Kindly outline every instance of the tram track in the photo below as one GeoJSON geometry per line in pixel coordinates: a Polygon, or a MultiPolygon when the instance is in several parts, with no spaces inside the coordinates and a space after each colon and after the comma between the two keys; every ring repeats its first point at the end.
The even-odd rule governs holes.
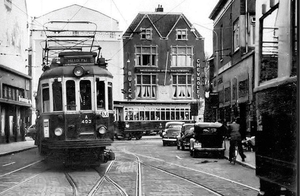
{"type": "Polygon", "coordinates": [[[7,182],[8,184],[7,179],[10,179],[11,176],[15,175],[19,172],[21,172],[31,167],[35,166],[43,161],[45,159],[41,159],[41,160],[36,161],[14,170],[0,175],[0,182],[2,185],[1,189],[0,190],[0,196],[3,195],[5,195],[10,191],[26,183],[35,178],[49,169],[44,169],[44,170],[36,174],[32,175],[28,175],[28,174],[24,177],[19,180],[21,181],[14,182],[12,186],[5,186],[5,185],[7,182]],[[2,189],[3,187],[3,191],[2,189]]]}
{"type": "Polygon", "coordinates": [[[164,173],[183,180],[208,191],[214,195],[228,195],[227,191],[220,188],[215,184],[226,184],[226,187],[232,191],[241,192],[245,191],[257,194],[259,189],[240,182],[235,181],[230,179],[197,169],[191,168],[181,165],[173,163],[167,162],[164,160],[153,157],[148,156],[134,153],[125,150],[122,152],[133,155],[137,157],[142,157],[144,160],[140,162],[143,167],[148,167],[154,170],[154,169],[164,173]],[[213,181],[219,182],[212,185],[206,181],[215,182],[213,181]],[[179,170],[181,174],[177,174],[179,170]]]}

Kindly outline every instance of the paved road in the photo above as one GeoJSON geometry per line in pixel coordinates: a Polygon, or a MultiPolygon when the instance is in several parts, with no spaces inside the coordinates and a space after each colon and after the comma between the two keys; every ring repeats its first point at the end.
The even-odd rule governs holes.
{"type": "Polygon", "coordinates": [[[256,195],[259,186],[258,179],[255,175],[255,170],[239,165],[232,165],[225,159],[191,158],[188,151],[177,150],[176,146],[163,146],[162,141],[158,138],[147,137],[140,140],[135,140],[127,141],[122,140],[114,142],[110,148],[116,152],[116,160],[102,165],[97,168],[87,167],[67,168],[60,166],[54,166],[41,161],[42,157],[39,156],[36,148],[11,155],[2,156],[0,160],[1,165],[0,182],[0,195],[88,195],[92,190],[96,190],[94,195],[138,195],[137,193],[144,195],[208,195],[256,195]],[[127,194],[122,194],[114,183],[118,185],[127,194]]]}

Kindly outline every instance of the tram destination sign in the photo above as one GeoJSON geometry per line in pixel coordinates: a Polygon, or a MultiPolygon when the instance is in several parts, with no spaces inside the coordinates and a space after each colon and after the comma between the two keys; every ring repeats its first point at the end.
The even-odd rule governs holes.
{"type": "Polygon", "coordinates": [[[92,57],[83,57],[74,56],[70,57],[64,57],[63,63],[66,64],[71,64],[86,63],[94,63],[94,58],[92,57]]]}

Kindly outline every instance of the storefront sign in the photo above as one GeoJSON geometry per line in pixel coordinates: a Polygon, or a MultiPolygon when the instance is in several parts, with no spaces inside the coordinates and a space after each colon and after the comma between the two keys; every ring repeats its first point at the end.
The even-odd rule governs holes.
{"type": "Polygon", "coordinates": [[[198,100],[200,97],[200,90],[202,85],[201,80],[201,70],[200,59],[197,59],[196,62],[196,93],[198,100]]]}

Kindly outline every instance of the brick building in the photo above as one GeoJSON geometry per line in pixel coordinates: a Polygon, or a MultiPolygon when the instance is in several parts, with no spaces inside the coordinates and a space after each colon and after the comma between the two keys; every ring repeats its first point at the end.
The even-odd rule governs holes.
{"type": "Polygon", "coordinates": [[[211,63],[213,72],[212,81],[212,92],[217,93],[218,95],[218,100],[217,107],[215,110],[216,118],[229,122],[235,117],[240,117],[242,121],[242,125],[247,135],[254,134],[255,128],[255,102],[253,94],[254,80],[253,82],[254,68],[255,21],[255,1],[239,0],[220,0],[212,11],[209,17],[214,21],[214,35],[213,39],[214,47],[214,54],[211,63]]]}
{"type": "Polygon", "coordinates": [[[204,81],[204,41],[202,36],[197,31],[193,30],[191,22],[181,13],[163,12],[163,7],[159,5],[154,12],[139,12],[123,35],[124,61],[124,86],[123,91],[125,101],[115,103],[117,114],[117,118],[131,120],[191,120],[203,120],[204,104],[204,93],[203,89],[204,81]],[[191,103],[198,107],[194,108],[194,114],[191,113],[191,103]]]}

